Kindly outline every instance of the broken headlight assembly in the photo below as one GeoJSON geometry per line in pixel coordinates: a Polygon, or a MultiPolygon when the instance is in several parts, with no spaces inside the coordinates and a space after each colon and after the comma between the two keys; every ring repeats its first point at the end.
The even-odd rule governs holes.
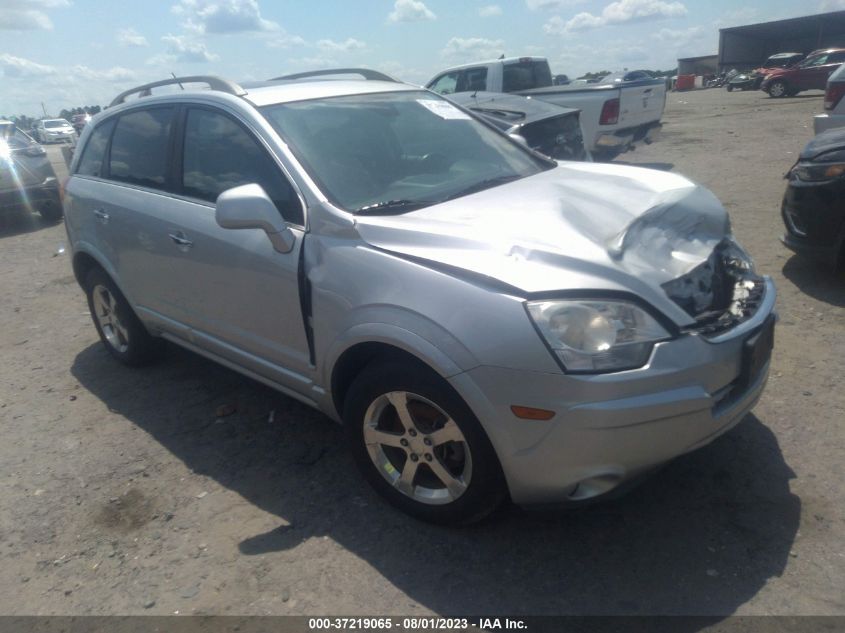
{"type": "Polygon", "coordinates": [[[647,363],[655,343],[670,338],[670,334],[646,311],[628,301],[604,300],[550,300],[527,302],[526,307],[533,322],[551,350],[568,373],[604,373],[639,368],[647,363]]]}
{"type": "Polygon", "coordinates": [[[801,181],[806,182],[820,182],[832,180],[842,177],[845,173],[845,150],[839,150],[828,152],[817,157],[811,162],[800,162],[793,167],[789,174],[790,178],[796,178],[801,181]]]}

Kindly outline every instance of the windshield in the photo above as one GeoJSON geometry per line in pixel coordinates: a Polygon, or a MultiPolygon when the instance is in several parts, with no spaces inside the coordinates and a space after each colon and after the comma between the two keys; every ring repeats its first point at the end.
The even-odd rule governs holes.
{"type": "Polygon", "coordinates": [[[10,149],[24,149],[35,142],[30,137],[20,130],[8,124],[0,125],[0,144],[4,145],[10,149]]]}
{"type": "Polygon", "coordinates": [[[535,156],[443,99],[427,91],[404,91],[387,93],[337,97],[266,106],[261,110],[332,202],[350,211],[397,213],[433,204],[512,180],[532,175],[554,166],[535,156]]]}
{"type": "Polygon", "coordinates": [[[62,120],[50,120],[44,122],[44,128],[56,128],[63,127],[69,125],[68,121],[62,120]]]}

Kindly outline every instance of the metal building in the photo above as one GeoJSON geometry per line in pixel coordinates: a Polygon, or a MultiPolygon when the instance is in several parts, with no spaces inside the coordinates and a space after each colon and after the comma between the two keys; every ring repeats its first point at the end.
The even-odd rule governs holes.
{"type": "Polygon", "coordinates": [[[678,64],[678,75],[699,75],[704,76],[713,74],[714,75],[719,73],[719,60],[718,55],[703,56],[687,58],[680,58],[677,60],[678,64]]]}
{"type": "Polygon", "coordinates": [[[795,52],[808,53],[816,49],[831,47],[845,47],[845,10],[763,23],[720,29],[719,54],[719,66],[722,71],[736,68],[742,70],[757,67],[770,55],[781,52],[795,52]]]}

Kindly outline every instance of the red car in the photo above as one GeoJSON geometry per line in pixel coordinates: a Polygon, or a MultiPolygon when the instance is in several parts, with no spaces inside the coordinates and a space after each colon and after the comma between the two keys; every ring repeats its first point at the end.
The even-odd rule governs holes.
{"type": "Polygon", "coordinates": [[[789,68],[778,69],[767,74],[760,88],[773,97],[793,96],[801,91],[815,89],[824,90],[828,78],[845,60],[845,48],[834,48],[812,52],[800,63],[789,68]]]}

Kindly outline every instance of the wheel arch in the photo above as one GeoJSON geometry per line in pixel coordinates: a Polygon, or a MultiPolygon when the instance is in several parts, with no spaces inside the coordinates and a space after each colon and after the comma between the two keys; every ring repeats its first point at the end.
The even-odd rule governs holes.
{"type": "Polygon", "coordinates": [[[349,388],[356,377],[364,367],[375,361],[401,359],[425,368],[444,379],[463,372],[470,367],[463,367],[436,346],[414,333],[392,325],[384,324],[361,324],[351,329],[328,355],[330,376],[327,382],[330,389],[331,400],[336,419],[341,421],[344,404],[349,388]]]}

